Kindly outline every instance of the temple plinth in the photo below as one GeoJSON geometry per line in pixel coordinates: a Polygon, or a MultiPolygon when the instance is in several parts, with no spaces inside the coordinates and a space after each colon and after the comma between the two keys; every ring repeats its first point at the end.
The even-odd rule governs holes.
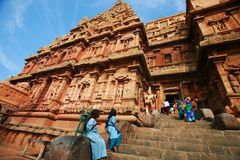
{"type": "Polygon", "coordinates": [[[151,95],[154,95],[154,105],[149,102],[148,109],[158,109],[162,107],[162,102],[167,98],[171,105],[175,99],[182,99],[186,97],[197,97],[205,107],[210,107],[215,114],[222,112],[226,106],[238,109],[240,101],[240,15],[239,11],[240,7],[238,0],[210,0],[206,1],[186,0],[187,4],[186,12],[152,21],[145,25],[139,18],[128,4],[119,0],[112,8],[91,19],[85,17],[68,33],[62,37],[57,37],[50,45],[42,47],[34,54],[26,58],[26,64],[22,71],[16,76],[0,83],[0,103],[2,107],[2,111],[11,110],[8,114],[9,120],[2,125],[6,130],[0,135],[9,141],[21,145],[30,137],[49,139],[62,135],[73,134],[78,122],[82,109],[98,108],[101,112],[100,120],[104,123],[111,108],[115,108],[118,113],[118,119],[128,121],[142,127],[142,115],[146,114],[146,94],[149,87],[151,87],[151,95]]]}

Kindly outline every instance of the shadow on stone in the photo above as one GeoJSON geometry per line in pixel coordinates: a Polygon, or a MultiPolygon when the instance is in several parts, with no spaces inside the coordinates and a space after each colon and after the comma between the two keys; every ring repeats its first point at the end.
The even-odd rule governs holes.
{"type": "Polygon", "coordinates": [[[52,141],[45,156],[45,160],[91,160],[91,146],[90,141],[89,139],[85,137],[75,136],[66,136],[62,137],[58,137],[52,141]]]}

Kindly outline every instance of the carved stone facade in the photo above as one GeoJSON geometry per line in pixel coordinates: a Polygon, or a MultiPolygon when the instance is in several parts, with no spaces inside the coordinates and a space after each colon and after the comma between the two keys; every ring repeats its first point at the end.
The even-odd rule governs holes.
{"type": "MultiPolygon", "coordinates": [[[[151,86],[152,93],[155,97],[154,108],[161,108],[165,98],[171,101],[175,98],[179,99],[196,96],[216,113],[221,112],[226,105],[233,107],[240,104],[240,49],[239,45],[240,39],[240,6],[237,0],[187,0],[187,6],[186,13],[182,13],[172,16],[155,20],[144,25],[136,15],[130,6],[126,3],[119,1],[109,10],[95,17],[90,20],[86,17],[66,35],[57,38],[48,46],[40,48],[36,54],[26,58],[26,64],[21,73],[0,85],[0,104],[16,108],[11,117],[11,127],[22,133],[16,124],[20,123],[31,129],[31,125],[45,127],[54,132],[53,137],[57,135],[54,131],[60,128],[71,133],[78,123],[80,113],[82,109],[98,108],[102,113],[100,120],[105,121],[108,113],[112,107],[117,108],[119,120],[127,120],[141,126],[141,116],[145,114],[144,95],[151,86]]],[[[39,130],[39,134],[46,134],[39,130]]]]}

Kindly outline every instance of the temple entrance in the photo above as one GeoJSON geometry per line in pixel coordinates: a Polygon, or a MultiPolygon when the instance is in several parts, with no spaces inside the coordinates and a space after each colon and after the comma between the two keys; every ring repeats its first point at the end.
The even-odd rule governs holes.
{"type": "Polygon", "coordinates": [[[180,98],[179,93],[175,93],[177,94],[167,94],[166,97],[167,100],[170,104],[170,106],[173,106],[175,98],[177,100],[181,99],[180,98]]]}

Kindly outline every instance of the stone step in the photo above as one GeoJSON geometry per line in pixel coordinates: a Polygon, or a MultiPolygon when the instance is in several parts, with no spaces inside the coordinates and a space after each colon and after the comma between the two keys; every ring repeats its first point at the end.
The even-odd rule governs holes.
{"type": "Polygon", "coordinates": [[[171,160],[175,159],[180,160],[222,160],[239,160],[240,158],[240,156],[227,155],[221,155],[209,153],[193,152],[188,152],[173,150],[168,150],[150,147],[141,146],[126,144],[122,144],[119,148],[119,152],[125,154],[130,154],[138,156],[148,157],[161,159],[162,160],[171,160]]]}
{"type": "MultiPolygon", "coordinates": [[[[176,135],[183,134],[187,134],[204,135],[210,135],[208,134],[215,135],[220,135],[224,136],[224,131],[222,131],[211,129],[204,129],[188,128],[166,128],[160,129],[150,128],[146,128],[136,127],[134,131],[136,132],[134,133],[144,133],[153,135],[166,134],[176,135]]],[[[228,133],[228,135],[240,135],[240,131],[239,134],[233,133],[228,133]]]]}
{"type": "Polygon", "coordinates": [[[163,128],[159,129],[153,128],[141,127],[137,127],[133,130],[136,132],[144,132],[153,134],[166,133],[174,133],[191,132],[195,132],[205,134],[219,134],[227,136],[233,136],[235,135],[240,136],[240,131],[238,130],[227,130],[223,131],[214,129],[200,128],[193,128],[189,127],[185,128],[163,128]]]}
{"type": "Polygon", "coordinates": [[[126,154],[120,153],[108,152],[108,155],[107,160],[159,160],[159,158],[150,157],[146,157],[137,155],[126,154]]]}
{"type": "Polygon", "coordinates": [[[178,118],[174,117],[173,117],[169,119],[159,118],[154,120],[157,122],[164,123],[176,123],[181,124],[192,123],[193,125],[196,124],[210,124],[213,122],[204,120],[198,120],[194,122],[188,122],[185,120],[179,120],[178,118]]]}
{"type": "MultiPolygon", "coordinates": [[[[152,138],[159,137],[170,137],[168,138],[177,137],[186,137],[200,139],[213,139],[211,138],[225,139],[225,135],[223,134],[204,134],[196,132],[183,132],[177,133],[179,132],[173,132],[165,133],[160,132],[157,134],[158,133],[144,132],[136,132],[134,133],[129,133],[129,136],[135,136],[140,135],[154,137],[152,138]]],[[[236,138],[239,136],[235,135],[230,137],[237,137],[236,138]]],[[[227,136],[229,137],[231,136],[227,136]]]]}
{"type": "Polygon", "coordinates": [[[204,144],[186,143],[171,142],[167,143],[163,141],[151,141],[147,140],[131,139],[127,139],[123,141],[123,143],[132,145],[136,145],[149,147],[158,148],[169,150],[175,150],[189,152],[198,152],[209,153],[227,155],[233,155],[240,156],[240,147],[225,146],[213,145],[204,144]]]}
{"type": "Polygon", "coordinates": [[[223,136],[204,135],[202,136],[187,135],[183,136],[179,135],[164,135],[160,134],[158,135],[154,135],[142,133],[138,132],[140,133],[133,133],[126,135],[127,139],[136,139],[145,140],[158,141],[173,142],[185,143],[187,142],[197,144],[217,145],[231,146],[240,147],[240,137],[235,135],[227,138],[223,136]]]}
{"type": "Polygon", "coordinates": [[[159,128],[157,129],[162,128],[205,128],[209,129],[213,128],[212,123],[210,122],[184,122],[186,121],[179,122],[175,121],[177,122],[172,121],[174,122],[167,122],[159,121],[161,122],[156,122],[155,124],[155,128],[159,128]]]}

